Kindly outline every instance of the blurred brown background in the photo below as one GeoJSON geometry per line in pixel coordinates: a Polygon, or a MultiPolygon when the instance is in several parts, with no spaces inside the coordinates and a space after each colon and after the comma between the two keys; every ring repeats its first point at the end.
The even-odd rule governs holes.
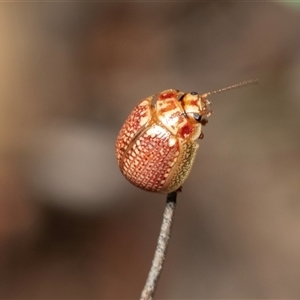
{"type": "Polygon", "coordinates": [[[203,93],[254,77],[259,77],[260,85],[247,87],[211,97],[214,113],[206,127],[194,168],[179,197],[172,237],[166,262],[157,291],[157,299],[218,298],[300,298],[300,135],[300,4],[290,3],[219,2],[145,3],[0,3],[0,297],[7,299],[137,299],[144,284],[155,247],[166,196],[148,193],[134,187],[124,179],[118,169],[114,155],[114,142],[122,123],[139,100],[165,89],[172,88],[203,93]]]}

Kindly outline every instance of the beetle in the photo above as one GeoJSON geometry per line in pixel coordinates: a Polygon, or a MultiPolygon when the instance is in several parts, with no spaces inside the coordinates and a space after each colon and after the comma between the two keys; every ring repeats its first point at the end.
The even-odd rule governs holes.
{"type": "Polygon", "coordinates": [[[199,94],[195,92],[186,93],[176,89],[168,89],[146,98],[139,102],[130,114],[123,125],[117,137],[116,144],[116,156],[119,167],[125,178],[138,187],[151,192],[168,193],[175,191],[180,191],[183,184],[187,178],[194,162],[199,145],[196,140],[203,138],[202,127],[208,122],[206,118],[212,114],[210,107],[210,103],[207,96],[257,82],[257,79],[251,79],[215,91],[203,94],[199,94]]]}

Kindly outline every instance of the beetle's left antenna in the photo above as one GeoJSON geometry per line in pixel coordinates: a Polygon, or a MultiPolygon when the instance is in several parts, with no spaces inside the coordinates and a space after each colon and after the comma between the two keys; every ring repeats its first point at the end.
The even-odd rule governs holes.
{"type": "Polygon", "coordinates": [[[252,79],[246,80],[230,86],[223,88],[210,92],[201,95],[205,97],[213,94],[217,94],[223,92],[233,89],[239,88],[247,85],[254,84],[258,84],[258,80],[258,79],[256,78],[252,79]]]}

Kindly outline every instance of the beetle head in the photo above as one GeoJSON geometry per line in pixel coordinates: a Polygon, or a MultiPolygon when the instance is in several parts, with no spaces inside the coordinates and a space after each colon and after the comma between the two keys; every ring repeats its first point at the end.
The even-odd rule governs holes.
{"type": "Polygon", "coordinates": [[[181,103],[184,114],[189,120],[193,125],[193,123],[195,124],[200,123],[204,125],[208,121],[202,117],[204,117],[204,116],[208,117],[212,114],[212,110],[210,109],[210,105],[211,103],[207,100],[206,95],[200,95],[196,92],[189,92],[191,93],[187,93],[183,94],[179,100],[181,103]]]}

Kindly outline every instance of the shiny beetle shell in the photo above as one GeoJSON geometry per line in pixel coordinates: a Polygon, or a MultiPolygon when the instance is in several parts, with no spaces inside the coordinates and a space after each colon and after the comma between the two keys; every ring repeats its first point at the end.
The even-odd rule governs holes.
{"type": "Polygon", "coordinates": [[[117,138],[116,145],[116,156],[121,171],[126,178],[134,185],[148,191],[166,193],[179,190],[190,173],[199,146],[196,140],[202,137],[201,128],[207,121],[202,117],[211,115],[209,107],[210,102],[205,97],[209,94],[199,95],[196,92],[186,93],[174,89],[170,89],[162,92],[157,95],[153,95],[141,101],[133,110],[122,127],[117,138]]]}

